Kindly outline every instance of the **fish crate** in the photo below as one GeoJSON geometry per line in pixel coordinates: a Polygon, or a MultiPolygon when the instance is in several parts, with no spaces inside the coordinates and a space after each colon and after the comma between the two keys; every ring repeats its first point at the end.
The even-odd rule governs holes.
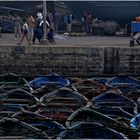
{"type": "Polygon", "coordinates": [[[71,29],[72,27],[72,32],[81,33],[83,32],[83,25],[80,23],[73,23],[71,29]]]}

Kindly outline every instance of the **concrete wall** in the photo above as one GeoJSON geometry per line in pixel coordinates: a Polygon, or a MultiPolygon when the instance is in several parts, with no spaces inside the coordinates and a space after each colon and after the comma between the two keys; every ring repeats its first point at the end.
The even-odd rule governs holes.
{"type": "Polygon", "coordinates": [[[140,64],[140,48],[110,48],[112,47],[104,48],[99,47],[95,48],[96,47],[92,48],[73,47],[69,46],[65,47],[57,46],[56,47],[52,46],[48,47],[44,46],[34,46],[30,47],[20,46],[22,47],[15,46],[11,46],[1,45],[0,48],[0,74],[2,74],[8,72],[12,72],[17,74],[28,75],[37,75],[46,74],[50,72],[56,72],[63,75],[70,76],[88,76],[104,74],[139,74],[140,64]]]}

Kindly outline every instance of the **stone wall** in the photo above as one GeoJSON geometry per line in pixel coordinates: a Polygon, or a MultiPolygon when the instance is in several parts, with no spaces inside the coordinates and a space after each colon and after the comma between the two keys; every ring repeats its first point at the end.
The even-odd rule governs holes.
{"type": "Polygon", "coordinates": [[[123,74],[127,73],[128,74],[132,74],[136,75],[135,74],[137,75],[138,74],[139,76],[140,72],[140,48],[126,48],[128,49],[122,48],[124,49],[119,49],[119,66],[118,73],[123,74]]]}
{"type": "Polygon", "coordinates": [[[48,47],[44,46],[34,46],[30,47],[20,46],[22,47],[15,46],[11,46],[1,45],[0,48],[0,74],[3,74],[8,72],[12,72],[17,74],[26,75],[44,75],[50,72],[56,72],[63,75],[68,76],[87,76],[107,74],[139,74],[140,64],[140,48],[124,48],[102,47],[98,47],[88,48],[67,46],[67,47],[56,46],[56,47],[52,46],[48,47]]]}
{"type": "Polygon", "coordinates": [[[69,76],[74,75],[72,76],[77,75],[81,76],[84,75],[86,76],[96,74],[102,74],[103,72],[104,52],[103,48],[97,48],[91,49],[93,48],[65,47],[36,47],[37,46],[28,47],[20,46],[22,47],[10,46],[1,46],[0,49],[0,73],[2,74],[8,72],[12,72],[17,74],[28,75],[37,75],[46,74],[49,72],[56,72],[60,74],[69,76]]]}

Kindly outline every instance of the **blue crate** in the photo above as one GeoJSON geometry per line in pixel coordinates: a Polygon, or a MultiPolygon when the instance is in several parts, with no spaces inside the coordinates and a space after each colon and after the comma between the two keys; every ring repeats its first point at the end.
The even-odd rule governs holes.
{"type": "Polygon", "coordinates": [[[131,31],[132,33],[136,32],[140,32],[140,22],[132,21],[131,24],[131,31]]]}

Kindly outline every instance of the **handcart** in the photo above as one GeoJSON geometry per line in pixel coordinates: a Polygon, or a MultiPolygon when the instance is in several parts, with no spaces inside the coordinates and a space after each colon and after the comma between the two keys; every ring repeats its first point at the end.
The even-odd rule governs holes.
{"type": "Polygon", "coordinates": [[[140,45],[140,41],[139,43],[140,37],[140,22],[134,21],[132,21],[131,24],[131,34],[130,47],[133,47],[135,43],[135,40],[138,44],[139,45],[140,45]]]}

